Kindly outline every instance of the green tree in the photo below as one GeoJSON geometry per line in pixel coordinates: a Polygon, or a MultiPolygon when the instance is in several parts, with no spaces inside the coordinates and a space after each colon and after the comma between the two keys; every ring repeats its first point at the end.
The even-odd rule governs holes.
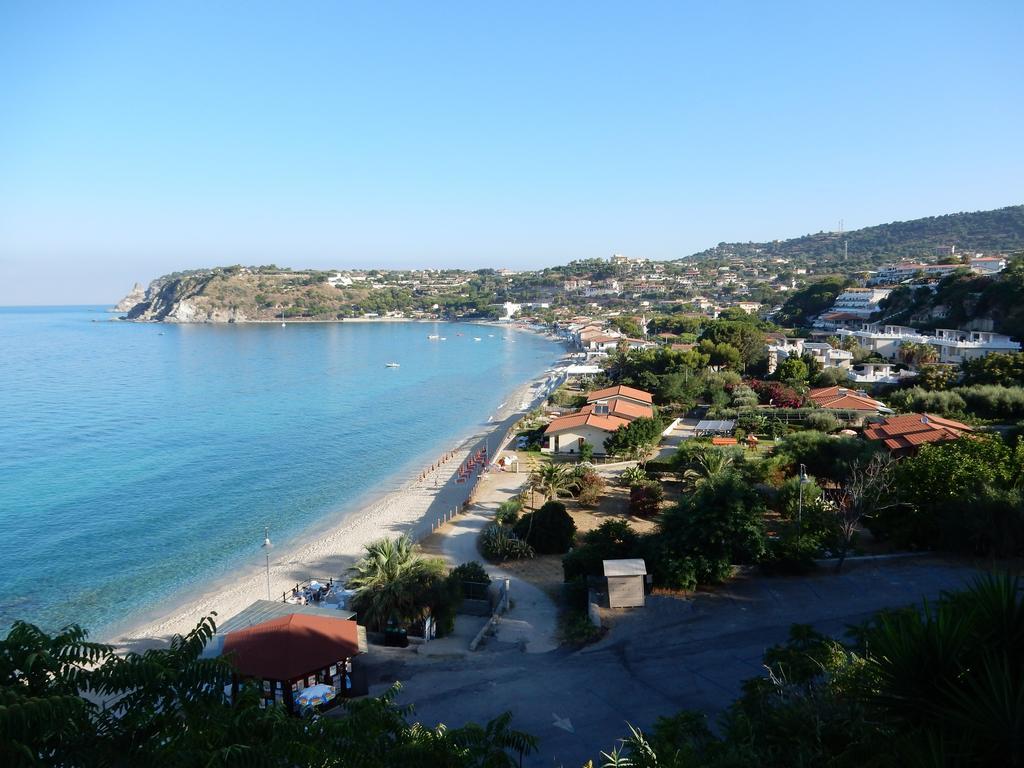
{"type": "Polygon", "coordinates": [[[531,477],[531,487],[541,494],[545,501],[552,501],[561,496],[568,496],[576,485],[576,481],[569,467],[553,463],[546,463],[535,470],[531,477]]]}
{"type": "Polygon", "coordinates": [[[1024,445],[1019,444],[1012,450],[997,437],[978,435],[954,441],[923,446],[918,453],[899,462],[895,470],[893,490],[901,504],[877,512],[867,518],[867,525],[877,537],[891,539],[903,547],[936,547],[941,549],[985,555],[1007,556],[1024,553],[1024,501],[1021,497],[1024,474],[1024,445]]]}
{"type": "Polygon", "coordinates": [[[691,457],[682,473],[682,479],[685,486],[691,490],[706,482],[716,480],[726,473],[732,470],[735,459],[734,454],[708,445],[702,445],[700,450],[691,457]]]}
{"type": "Polygon", "coordinates": [[[442,580],[446,574],[444,561],[438,558],[427,558],[419,555],[413,542],[407,535],[393,539],[380,539],[365,545],[363,557],[350,569],[349,588],[355,590],[351,605],[369,629],[382,630],[392,621],[403,627],[424,617],[431,608],[429,595],[436,582],[442,580]]]}
{"type": "Polygon", "coordinates": [[[765,551],[763,519],[764,509],[759,495],[735,472],[725,472],[701,484],[675,507],[662,514],[656,538],[652,541],[655,551],[652,558],[654,574],[669,582],[684,564],[692,570],[692,577],[697,584],[720,582],[729,576],[733,564],[756,563],[765,551]]]}
{"type": "Polygon", "coordinates": [[[901,343],[899,351],[899,356],[902,361],[908,365],[915,368],[925,364],[935,363],[938,359],[938,353],[936,349],[929,344],[923,343],[905,341],[901,343]]]}
{"type": "Polygon", "coordinates": [[[167,647],[120,655],[110,646],[92,643],[83,629],[74,625],[51,637],[31,624],[16,622],[0,644],[0,764],[14,768],[25,766],[214,766],[225,768],[256,766],[293,766],[297,768],[344,768],[355,754],[365,768],[395,768],[413,765],[435,765],[453,768],[512,768],[537,748],[537,739],[513,728],[507,712],[484,725],[469,724],[461,728],[427,727],[406,721],[407,708],[394,705],[398,685],[383,695],[344,703],[344,718],[294,718],[280,706],[262,707],[258,690],[244,684],[235,703],[226,702],[222,689],[232,681],[233,669],[228,658],[203,658],[203,651],[216,630],[211,616],[186,635],[173,637],[167,647]]]}
{"type": "Polygon", "coordinates": [[[779,364],[775,372],[774,376],[777,380],[786,382],[791,381],[796,381],[806,384],[810,375],[807,364],[800,358],[794,357],[788,357],[779,364]]]}
{"type": "Polygon", "coordinates": [[[813,318],[823,312],[831,306],[835,299],[851,282],[847,277],[829,277],[813,283],[796,291],[787,299],[778,315],[778,322],[787,326],[808,326],[813,318]]]}
{"type": "Polygon", "coordinates": [[[605,439],[604,444],[605,450],[613,456],[630,457],[641,461],[652,448],[660,442],[662,432],[665,428],[664,420],[656,416],[651,418],[639,418],[618,429],[605,439]]]}
{"type": "Polygon", "coordinates": [[[564,504],[557,501],[548,501],[537,511],[524,515],[516,524],[514,529],[517,536],[539,554],[564,554],[572,546],[575,535],[576,527],[564,504]]]}

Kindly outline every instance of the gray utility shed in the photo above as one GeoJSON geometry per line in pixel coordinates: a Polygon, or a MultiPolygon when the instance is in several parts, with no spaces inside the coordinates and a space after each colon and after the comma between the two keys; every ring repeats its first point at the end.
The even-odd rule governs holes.
{"type": "Polygon", "coordinates": [[[644,559],[603,560],[604,574],[607,580],[609,608],[636,607],[642,607],[645,603],[645,592],[644,585],[646,577],[646,565],[644,559]]]}

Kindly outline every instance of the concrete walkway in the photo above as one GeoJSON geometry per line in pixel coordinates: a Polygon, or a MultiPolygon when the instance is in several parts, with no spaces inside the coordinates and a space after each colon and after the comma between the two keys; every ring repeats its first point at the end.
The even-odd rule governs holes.
{"type": "Polygon", "coordinates": [[[493,471],[483,477],[477,489],[475,502],[466,513],[459,516],[443,527],[441,547],[442,554],[452,566],[475,560],[484,564],[492,579],[510,578],[509,594],[512,608],[502,619],[497,629],[496,639],[504,643],[516,644],[526,653],[542,653],[558,648],[558,607],[544,591],[501,569],[485,562],[477,547],[480,532],[488,523],[493,522],[495,512],[499,504],[515,495],[525,484],[529,475],[525,473],[508,473],[493,471]]]}

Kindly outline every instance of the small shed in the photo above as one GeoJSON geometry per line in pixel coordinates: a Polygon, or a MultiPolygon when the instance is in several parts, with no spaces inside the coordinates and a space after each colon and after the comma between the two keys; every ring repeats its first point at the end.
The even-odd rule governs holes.
{"type": "Polygon", "coordinates": [[[644,559],[603,560],[604,574],[606,578],[609,608],[636,607],[642,607],[645,603],[645,595],[646,565],[644,559]]]}

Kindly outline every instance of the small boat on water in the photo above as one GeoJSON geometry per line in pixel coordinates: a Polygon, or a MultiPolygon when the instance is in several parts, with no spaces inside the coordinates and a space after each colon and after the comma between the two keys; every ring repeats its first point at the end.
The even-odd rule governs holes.
{"type": "Polygon", "coordinates": [[[477,342],[483,341],[482,340],[482,338],[480,337],[473,337],[473,340],[477,342]]]}
{"type": "Polygon", "coordinates": [[[431,334],[427,336],[428,340],[440,340],[441,338],[439,334],[431,334]]]}
{"type": "Polygon", "coordinates": [[[400,364],[396,362],[389,362],[385,364],[386,369],[387,368],[399,368],[400,364]]]}

